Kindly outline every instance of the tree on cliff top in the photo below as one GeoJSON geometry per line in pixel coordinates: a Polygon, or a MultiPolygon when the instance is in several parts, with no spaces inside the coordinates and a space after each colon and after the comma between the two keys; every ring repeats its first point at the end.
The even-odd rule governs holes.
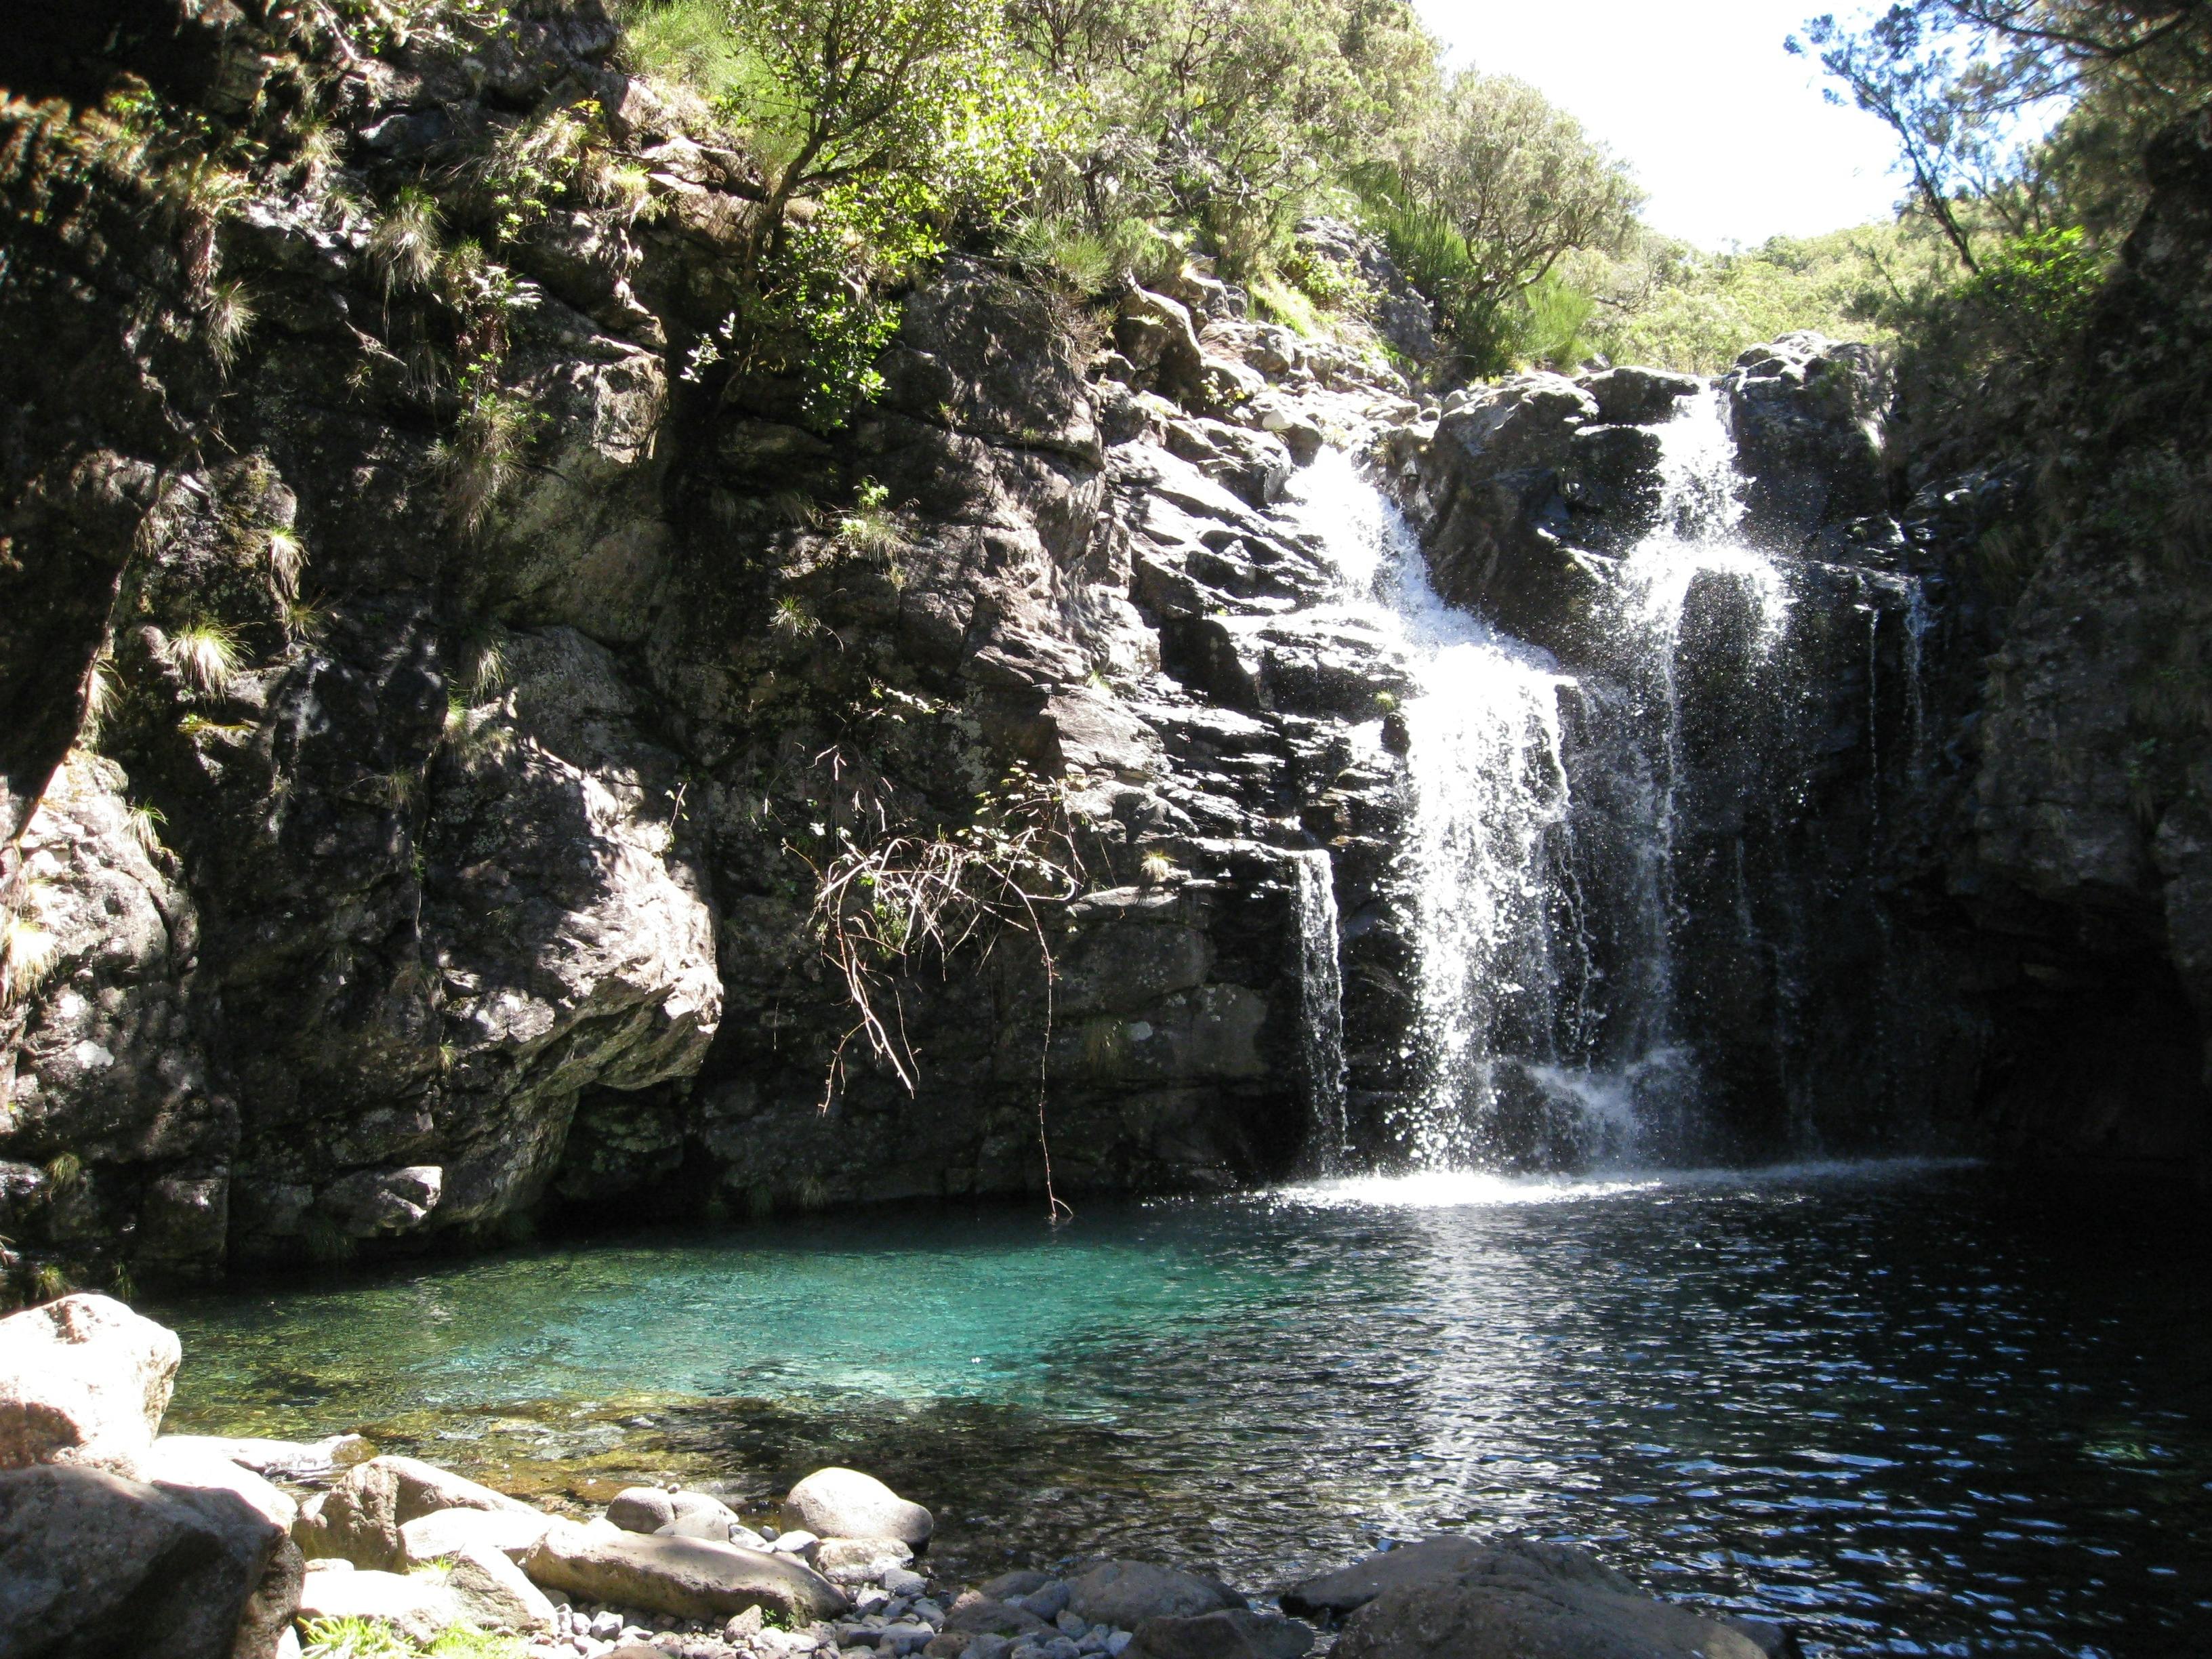
{"type": "Polygon", "coordinates": [[[1852,102],[1890,126],[1911,186],[1910,206],[1939,228],[1970,272],[1993,242],[2079,228],[2099,240],[2125,232],[2142,203],[2136,158],[2151,136],[2179,118],[2212,90],[2212,0],[1911,0],[1855,28],[1827,14],[1810,20],[1791,50],[1813,52],[1852,102]]]}
{"type": "Polygon", "coordinates": [[[1360,170],[1359,179],[1400,264],[1439,307],[1455,338],[1476,373],[1495,372],[1510,362],[1534,295],[1571,252],[1617,247],[1632,231],[1642,196],[1623,164],[1586,136],[1579,123],[1522,81],[1468,70],[1458,76],[1427,120],[1405,137],[1395,160],[1360,170]]]}
{"type": "Polygon", "coordinates": [[[772,256],[782,243],[790,204],[797,198],[839,197],[868,208],[878,243],[897,222],[937,229],[946,214],[964,205],[995,214],[1021,191],[1045,127],[1040,102],[1008,73],[1003,8],[998,0],[740,0],[729,11],[732,29],[757,55],[764,73],[752,93],[755,141],[769,186],[755,252],[772,256]]]}

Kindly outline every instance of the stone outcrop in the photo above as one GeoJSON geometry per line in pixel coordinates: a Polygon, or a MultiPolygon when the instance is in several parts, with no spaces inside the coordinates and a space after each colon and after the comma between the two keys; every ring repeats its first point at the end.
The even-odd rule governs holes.
{"type": "MultiPolygon", "coordinates": [[[[10,800],[46,799],[26,848],[56,963],[0,1026],[0,1214],[14,1272],[196,1273],[499,1237],[545,1207],[605,1208],[653,1182],[754,1207],[1041,1185],[1035,1090],[1047,1087],[1054,1174],[1065,1188],[1220,1186],[1293,1168],[1304,1141],[1292,853],[1336,834],[1350,793],[1386,796],[1335,726],[1371,706],[1372,643],[1285,620],[1328,577],[1276,509],[1324,434],[1411,408],[1380,361],[1249,318],[1243,295],[1194,264],[1118,298],[1115,350],[1095,350],[1065,305],[990,262],[953,257],[906,302],[878,401],[841,432],[810,427],[797,382],[699,359],[738,301],[729,277],[751,185],[612,64],[613,31],[584,9],[519,15],[489,82],[434,29],[391,46],[347,86],[341,161],[322,173],[250,172],[192,258],[256,295],[256,321],[227,367],[189,350],[149,377],[124,348],[127,305],[96,282],[94,240],[30,236],[3,326],[74,341],[75,373],[26,345],[7,459],[24,569],[61,580],[63,543],[90,562],[77,605],[100,621],[127,565],[130,615],[22,693],[53,729],[9,763],[10,800]],[[1051,957],[1012,938],[949,977],[927,960],[884,990],[904,1007],[916,1095],[864,1043],[807,915],[820,871],[861,836],[953,833],[1007,790],[1048,804],[1085,897],[1050,916],[1051,957]],[[452,236],[478,235],[529,292],[499,314],[491,410],[520,410],[508,459],[475,475],[450,441],[455,394],[407,369],[455,326],[441,299],[390,282],[368,212],[428,178],[452,236]],[[544,117],[588,94],[605,112],[605,141],[651,177],[650,215],[562,199],[522,230],[494,234],[427,158],[480,148],[527,110],[544,117]],[[47,789],[102,650],[100,745],[47,789]],[[40,410],[106,410],[63,446],[40,410]],[[220,459],[177,437],[221,422],[220,459]]],[[[190,337],[194,305],[176,246],[100,220],[190,337]]],[[[218,27],[265,74],[329,45],[240,15],[218,27]]],[[[1375,250],[1321,227],[1312,257],[1350,259],[1408,329],[1407,295],[1375,250]]],[[[35,168],[9,200],[13,225],[46,224],[35,168]]],[[[278,121],[225,82],[217,122],[278,121]]],[[[167,97],[217,95],[188,76],[167,97]]]]}
{"type": "Polygon", "coordinates": [[[145,1476],[180,1357],[176,1334],[107,1297],[78,1293],[0,1320],[0,1470],[51,1465],[95,1469],[132,1480],[145,1476]]]}
{"type": "Polygon", "coordinates": [[[787,1524],[825,1537],[895,1539],[914,1548],[925,1546],[933,1528],[933,1518],[927,1508],[903,1498],[875,1478],[849,1468],[830,1468],[814,1472],[791,1488],[781,1510],[787,1524]]]}
{"type": "Polygon", "coordinates": [[[1570,1659],[1630,1659],[1653,1653],[1694,1655],[1699,1659],[1765,1659],[1748,1636],[1683,1607],[1649,1596],[1584,1552],[1565,1546],[1508,1540],[1486,1547],[1480,1557],[1433,1577],[1394,1584],[1352,1614],[1333,1650],[1350,1659],[1413,1659],[1416,1655],[1444,1659],[1515,1659],[1534,1651],[1570,1659]]]}
{"type": "Polygon", "coordinates": [[[681,1618],[726,1616],[758,1607],[800,1622],[834,1616],[849,1605],[845,1594],[795,1558],[698,1539],[639,1535],[599,1522],[605,1529],[558,1524],[546,1532],[522,1563],[531,1580],[541,1585],[602,1601],[640,1607],[681,1618]]]}
{"type": "Polygon", "coordinates": [[[274,1659],[299,1601],[302,1559],[283,1530],[232,1492],[143,1484],[88,1467],[49,1466],[0,1472],[0,1652],[14,1655],[138,1652],[159,1632],[160,1650],[185,1659],[274,1659]]]}

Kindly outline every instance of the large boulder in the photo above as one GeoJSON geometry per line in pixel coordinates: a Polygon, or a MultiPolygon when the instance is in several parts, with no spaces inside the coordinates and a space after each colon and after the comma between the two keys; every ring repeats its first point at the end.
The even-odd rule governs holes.
{"type": "MultiPolygon", "coordinates": [[[[1606,590],[1601,572],[1575,544],[1578,526],[1568,486],[1593,459],[1576,444],[1580,434],[1599,424],[1599,405],[1591,395],[1555,374],[1516,375],[1479,392],[1443,416],[1414,456],[1424,548],[1434,586],[1445,600],[1482,615],[1518,636],[1568,654],[1584,635],[1593,607],[1606,590]]],[[[1613,477],[1621,459],[1608,451],[1600,459],[1611,494],[1626,492],[1628,480],[1613,477]]]]}
{"type": "Polygon", "coordinates": [[[1745,494],[1747,530],[1778,545],[1796,548],[1822,526],[1883,511],[1887,496],[1880,418],[1886,392],[1877,360],[1868,345],[1838,343],[1811,331],[1798,331],[1746,351],[1722,381],[1741,468],[1750,477],[1745,494]]]}
{"type": "Polygon", "coordinates": [[[807,1530],[821,1537],[892,1537],[915,1547],[927,1544],[933,1528],[933,1518],[927,1508],[903,1498],[878,1480],[855,1470],[833,1467],[816,1471],[793,1486],[783,1503],[781,1515],[785,1526],[807,1530]]]}
{"type": "Polygon", "coordinates": [[[1586,1553],[1569,1547],[1510,1539],[1487,1547],[1479,1555],[1453,1567],[1441,1551],[1434,1556],[1437,1575],[1391,1584],[1352,1615],[1333,1651],[1338,1659],[1526,1659],[1538,1654],[1554,1659],[1766,1659],[1760,1648],[1745,1634],[1692,1611],[1650,1596],[1586,1553]]]}
{"type": "Polygon", "coordinates": [[[456,1508],[436,1510],[399,1524],[403,1563],[410,1567],[450,1557],[471,1548],[491,1548],[518,1560],[525,1557],[554,1522],[554,1517],[538,1511],[456,1508]]]}
{"type": "Polygon", "coordinates": [[[101,1469],[130,1478],[140,1477],[172,1391],[181,1350],[175,1334],[104,1295],[75,1294],[0,1321],[0,1469],[55,1464],[101,1469]]]}
{"type": "Polygon", "coordinates": [[[162,1659],[272,1659],[300,1602],[302,1560],[282,1530],[234,1492],[163,1489],[88,1468],[47,1467],[0,1472],[0,1659],[106,1659],[106,1656],[159,1654],[162,1659]]]}
{"type": "Polygon", "coordinates": [[[1125,1651],[1127,1659],[1302,1659],[1315,1644],[1313,1628],[1297,1620],[1243,1609],[1224,1609],[1193,1616],[1153,1618],[1142,1623],[1134,1632],[1134,1640],[1125,1651]]]}
{"type": "Polygon", "coordinates": [[[1371,1554],[1343,1568],[1302,1582],[1283,1591],[1279,1599],[1285,1612],[1340,1620],[1368,1603],[1388,1589],[1435,1580],[1475,1565],[1489,1547],[1479,1540],[1448,1534],[1371,1554]]]}
{"type": "Polygon", "coordinates": [[[630,1532],[702,1538],[718,1541],[730,1541],[732,1528],[739,1523],[738,1516],[720,1500],[706,1493],[632,1486],[618,1493],[606,1506],[606,1518],[617,1527],[630,1532]]]}
{"type": "Polygon", "coordinates": [[[532,1634],[551,1629],[556,1613],[550,1600],[503,1551],[483,1544],[466,1544],[441,1560],[436,1571],[446,1591],[455,1599],[465,1620],[482,1630],[532,1634]]]}
{"type": "Polygon", "coordinates": [[[294,1528],[294,1536],[308,1559],[343,1559],[363,1569],[393,1571],[405,1564],[406,1548],[402,1529],[406,1523],[441,1510],[468,1510],[501,1512],[526,1518],[538,1516],[529,1506],[466,1479],[413,1458],[387,1455],[355,1466],[331,1489],[307,1501],[294,1528]]]}
{"type": "Polygon", "coordinates": [[[1188,309],[1179,301],[1132,285],[1125,295],[1112,332],[1116,347],[1136,368],[1140,388],[1156,388],[1170,396],[1194,389],[1202,373],[1202,354],[1188,309]]]}
{"type": "Polygon", "coordinates": [[[1191,1617],[1245,1606],[1244,1598],[1218,1581],[1156,1563],[1111,1560],[1097,1564],[1068,1580],[1070,1609],[1087,1622],[1133,1631],[1148,1620],[1191,1617]]]}
{"type": "Polygon", "coordinates": [[[690,1538],[638,1535],[599,1522],[587,1528],[558,1523],[548,1530],[522,1563],[528,1577],[540,1586],[605,1603],[644,1608],[686,1619],[725,1617],[757,1607],[800,1623],[836,1615],[850,1605],[844,1593],[792,1555],[690,1538]]]}
{"type": "Polygon", "coordinates": [[[162,1437],[155,1440],[144,1462],[144,1478],[154,1485],[191,1490],[227,1492],[237,1496],[279,1529],[289,1534],[297,1518],[299,1502],[259,1474],[193,1443],[191,1437],[162,1437]]]}
{"type": "Polygon", "coordinates": [[[1654,426],[1668,421],[1679,408],[1680,400],[1702,390],[1705,383],[1693,376],[1642,367],[1623,366],[1580,378],[1577,383],[1596,401],[1600,419],[1607,423],[1654,426]]]}

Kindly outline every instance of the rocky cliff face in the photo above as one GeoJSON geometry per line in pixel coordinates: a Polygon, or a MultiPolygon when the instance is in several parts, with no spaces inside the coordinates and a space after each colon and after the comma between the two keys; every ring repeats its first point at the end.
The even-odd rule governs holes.
{"type": "MultiPolygon", "coordinates": [[[[64,102],[9,105],[10,626],[45,643],[5,650],[11,812],[25,819],[0,1183],[11,1261],[197,1270],[512,1230],[550,1204],[605,1206],[670,1182],[751,1209],[925,1194],[1035,1191],[1050,1168],[1061,1190],[1224,1184],[1291,1170],[1306,1142],[1295,857],[1392,787],[1359,772],[1329,717],[1358,670],[1270,618],[1323,574],[1269,506],[1322,436],[1401,409],[1402,381],[1372,360],[1243,319],[1242,297],[1197,270],[1124,302],[1110,343],[1048,290],[994,263],[957,257],[907,303],[880,400],[842,433],[807,428],[793,384],[695,363],[733,301],[728,270],[753,198],[739,158],[702,148],[608,62],[614,35],[593,7],[542,4],[489,40],[399,43],[362,62],[252,8],[177,25],[211,41],[225,91],[156,84],[162,126],[143,131],[64,102]],[[883,978],[915,1091],[867,1047],[808,914],[820,872],[891,834],[949,835],[1018,793],[1044,801],[1082,890],[994,943],[883,978]],[[495,243],[484,202],[450,185],[505,134],[569,115],[592,125],[593,166],[643,173],[646,199],[556,192],[495,243]],[[217,164],[171,129],[257,133],[272,147],[217,164]],[[137,158],[155,204],[134,231],[117,161],[137,158]],[[306,99],[330,124],[312,154],[288,141],[306,99]],[[53,774],[97,694],[97,746],[53,774]],[[407,242],[428,223],[447,251],[433,278],[407,242]],[[468,269],[451,251],[474,231],[501,258],[468,269]]],[[[83,99],[98,64],[62,45],[54,83],[83,99]]]]}
{"type": "MultiPolygon", "coordinates": [[[[550,1209],[716,1200],[742,1209],[1042,1188],[1178,1188],[1278,1177],[1315,1156],[1299,872],[1326,847],[1341,927],[1353,1116],[1407,1085],[1412,943],[1399,872],[1407,781],[1382,704],[1401,670],[1359,629],[1306,612],[1335,578],[1279,498],[1325,443],[1366,447],[1419,522],[1437,587],[1602,684],[1628,673],[1598,612],[1658,507],[1660,422],[1692,386],[1641,372],[1519,380],[1424,410],[1380,356],[1250,319],[1241,295],[1194,267],[1098,319],[1030,271],[957,255],[907,301],[878,401],[836,433],[808,425],[799,385],[713,360],[757,183],[611,65],[614,32],[593,4],[538,0],[493,35],[392,41],[364,58],[277,9],[190,6],[33,42],[0,121],[9,260],[0,321],[7,518],[0,553],[0,832],[11,929],[0,1024],[0,1226],[7,1267],[181,1272],[507,1235],[550,1209]],[[978,847],[1015,825],[1049,837],[1077,878],[946,958],[884,957],[872,971],[889,1048],[872,1047],[811,911],[823,874],[903,837],[978,847]],[[517,198],[486,185],[488,158],[558,127],[573,145],[569,180],[517,198]]],[[[2211,825],[2194,738],[2160,751],[2156,811],[2144,816],[2140,714],[2119,688],[2156,674],[2175,599],[2086,534],[2059,544],[2015,599],[1996,594],[1972,552],[2018,508],[2017,480],[1899,481],[1880,442],[1880,374],[1863,352],[1801,337],[1753,351],[1724,384],[1754,534],[1795,563],[1811,593],[1771,660],[1746,658],[1741,590],[1711,582],[1686,596],[1680,664],[1681,886],[1666,944],[1694,979],[1684,1036],[1707,1056],[1735,1151],[1896,1143],[1922,1126],[2179,1164],[2202,1137],[2197,1046],[2211,825]],[[1775,711],[1765,745],[1733,740],[1747,705],[1775,711]]],[[[2148,338],[2197,301],[2200,149],[2176,151],[2110,325],[2148,338]]],[[[1426,321],[1371,248],[1338,225],[1311,225],[1310,249],[1365,273],[1389,338],[1418,350],[1426,321]]],[[[1644,946],[1626,932],[1591,947],[1620,975],[1644,946]]]]}

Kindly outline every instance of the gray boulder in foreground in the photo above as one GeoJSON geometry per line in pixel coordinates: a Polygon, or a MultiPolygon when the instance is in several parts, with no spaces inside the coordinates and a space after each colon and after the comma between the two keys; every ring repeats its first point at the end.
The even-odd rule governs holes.
{"type": "Polygon", "coordinates": [[[173,1389],[181,1351],[176,1334],[107,1297],[81,1292],[0,1319],[0,1469],[59,1463],[101,1469],[134,1480],[140,1478],[173,1389]]]}
{"type": "Polygon", "coordinates": [[[1195,1616],[1154,1618],[1139,1626],[1123,1659],[1303,1659],[1315,1644],[1313,1628],[1297,1620],[1240,1608],[1219,1610],[1195,1616]]]}
{"type": "Polygon", "coordinates": [[[731,1528],[738,1523],[738,1517],[719,1499],[707,1493],[635,1486],[621,1491],[606,1506],[605,1516],[614,1525],[630,1532],[702,1538],[721,1542],[731,1541],[731,1528]]]}
{"type": "Polygon", "coordinates": [[[166,1490],[91,1468],[50,1466],[0,1473],[0,1659],[87,1659],[106,1655],[161,1656],[161,1659],[272,1659],[299,1603],[303,1563],[284,1533],[234,1492],[166,1490]]]}
{"type": "Polygon", "coordinates": [[[400,1455],[384,1455],[355,1465],[333,1487],[309,1500],[301,1510],[293,1532],[307,1559],[342,1558],[367,1571],[396,1571],[406,1564],[406,1550],[401,1528],[412,1520],[447,1510],[475,1510],[527,1516],[536,1514],[529,1506],[473,1481],[419,1460],[400,1455]]]}
{"type": "Polygon", "coordinates": [[[1479,1540],[1446,1534],[1375,1553],[1333,1571],[1301,1583],[1280,1593],[1280,1605],[1288,1613],[1340,1620],[1375,1599],[1385,1589],[1404,1584],[1428,1582],[1476,1564],[1491,1547],[1479,1540]]]}
{"type": "Polygon", "coordinates": [[[521,1564],[531,1580],[541,1587],[610,1605],[637,1607],[688,1619],[724,1617],[756,1607],[779,1613],[797,1624],[836,1616],[851,1605],[843,1592],[794,1557],[692,1538],[635,1534],[601,1522],[585,1527],[557,1524],[548,1529],[521,1564]]]}
{"type": "Polygon", "coordinates": [[[1685,1607],[1648,1595],[1584,1551],[1564,1546],[1507,1539],[1481,1547],[1479,1554],[1456,1565],[1445,1565],[1443,1552],[1432,1552],[1436,1575],[1394,1582],[1352,1615],[1333,1651],[1334,1659],[1767,1659],[1761,1648],[1744,1633],[1685,1607]]]}
{"type": "Polygon", "coordinates": [[[811,1532],[822,1538],[894,1538],[917,1548],[926,1544],[933,1528],[933,1517],[926,1507],[902,1498],[882,1481],[858,1471],[832,1466],[813,1472],[793,1486],[781,1508],[783,1526],[811,1532]]]}
{"type": "Polygon", "coordinates": [[[1070,1608],[1088,1623],[1133,1631],[1147,1620],[1191,1617],[1245,1606],[1244,1598],[1219,1582],[1172,1567],[1146,1562],[1104,1561],[1068,1579],[1070,1608]]]}

